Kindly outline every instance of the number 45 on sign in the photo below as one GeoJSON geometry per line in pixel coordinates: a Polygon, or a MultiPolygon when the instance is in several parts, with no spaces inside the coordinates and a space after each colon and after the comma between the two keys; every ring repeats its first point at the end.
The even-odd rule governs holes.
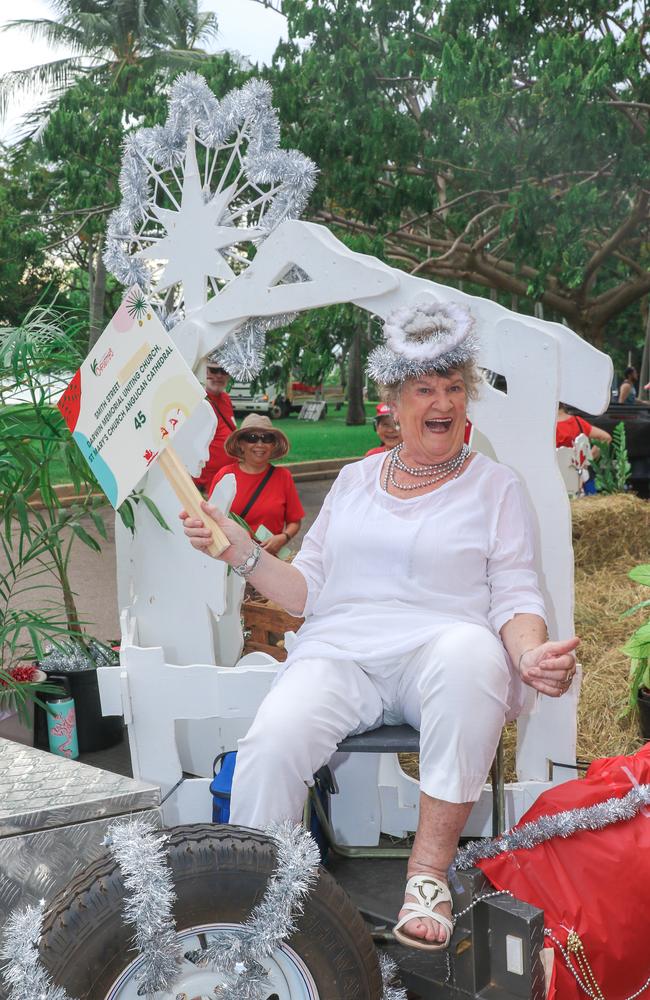
{"type": "MultiPolygon", "coordinates": [[[[154,462],[158,462],[184,509],[202,519],[201,497],[171,444],[174,435],[204,398],[204,391],[138,287],[133,286],[92,350],[74,376],[57,404],[75,440],[112,505],[117,508],[126,498],[154,462]]],[[[211,553],[217,555],[229,545],[227,539],[216,525],[210,524],[213,534],[211,553]]]]}

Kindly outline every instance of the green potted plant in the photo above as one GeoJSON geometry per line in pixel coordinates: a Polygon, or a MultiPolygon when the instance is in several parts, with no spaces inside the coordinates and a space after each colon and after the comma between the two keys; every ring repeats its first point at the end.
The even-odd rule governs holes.
{"type": "MultiPolygon", "coordinates": [[[[96,666],[117,661],[110,647],[91,636],[79,614],[69,574],[72,547],[79,542],[99,553],[107,533],[101,511],[108,504],[55,404],[84,357],[87,332],[74,315],[52,308],[37,307],[29,312],[21,326],[0,329],[0,438],[4,446],[0,458],[0,531],[7,559],[14,565],[16,578],[28,576],[32,589],[51,598],[46,614],[40,611],[39,627],[34,626],[35,618],[27,621],[26,633],[32,641],[32,653],[47,673],[68,673],[76,706],[79,742],[82,752],[109,746],[122,738],[122,718],[101,715],[96,666]],[[57,488],[62,482],[71,486],[72,497],[63,498],[57,488]]],[[[164,528],[168,528],[154,503],[142,493],[133,493],[118,510],[126,527],[134,531],[134,505],[141,501],[164,528]]]]}
{"type": "MultiPolygon", "coordinates": [[[[74,671],[72,686],[77,708],[82,747],[84,724],[88,734],[85,749],[98,749],[116,742],[122,735],[121,719],[101,717],[95,668],[98,662],[107,662],[112,654],[88,635],[79,615],[69,573],[70,559],[74,544],[81,542],[99,553],[106,530],[100,509],[107,504],[88,466],[69,433],[55,402],[83,358],[83,347],[79,336],[81,327],[71,315],[40,307],[30,312],[22,326],[0,330],[0,437],[4,445],[0,461],[0,530],[11,586],[36,592],[39,612],[22,614],[21,635],[31,640],[31,660],[35,655],[47,672],[74,671]],[[60,482],[71,484],[74,497],[63,499],[56,488],[60,482]]],[[[15,623],[15,595],[6,594],[5,625],[10,631],[15,623]]]]}
{"type": "Polygon", "coordinates": [[[602,494],[613,494],[627,491],[631,472],[631,467],[628,456],[624,423],[621,421],[613,428],[611,444],[602,441],[594,442],[597,446],[599,453],[597,457],[592,457],[591,463],[595,473],[595,483],[597,491],[602,494]]]}
{"type": "MultiPolygon", "coordinates": [[[[638,712],[642,734],[645,740],[650,740],[650,620],[639,626],[626,642],[623,651],[631,660],[629,679],[629,698],[628,713],[638,712]]],[[[650,587],[650,564],[643,564],[630,570],[628,575],[633,581],[650,587]]],[[[625,612],[623,618],[650,606],[650,598],[636,604],[625,612]]]]}
{"type": "Polygon", "coordinates": [[[56,692],[57,688],[47,682],[47,676],[33,661],[35,655],[44,655],[45,643],[57,642],[69,636],[67,625],[55,603],[48,601],[47,586],[40,591],[41,607],[37,610],[27,610],[23,607],[27,594],[35,590],[34,578],[39,574],[41,546],[30,544],[24,539],[19,556],[4,535],[0,535],[0,561],[2,568],[0,575],[0,736],[31,744],[33,740],[33,720],[34,702],[47,711],[47,706],[37,698],[39,694],[56,692]]]}

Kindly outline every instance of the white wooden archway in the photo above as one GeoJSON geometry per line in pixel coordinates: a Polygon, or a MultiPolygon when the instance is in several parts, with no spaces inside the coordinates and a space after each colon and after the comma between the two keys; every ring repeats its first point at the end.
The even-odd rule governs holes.
{"type": "MultiPolygon", "coordinates": [[[[573,566],[570,513],[566,491],[556,463],[554,431],[558,399],[592,412],[601,412],[608,403],[612,369],[610,359],[562,325],[518,315],[490,301],[402,272],[373,258],[351,252],[324,227],[297,221],[282,223],[263,243],[252,265],[209,302],[189,304],[186,319],[172,330],[172,336],[194,370],[200,373],[206,356],[249,317],[299,311],[349,301],[381,317],[419,297],[430,296],[442,302],[460,301],[473,313],[480,342],[479,364],[506,377],[507,393],[486,386],[469,413],[477,431],[474,446],[514,469],[522,481],[534,513],[539,555],[539,574],[549,613],[551,638],[563,638],[573,634],[573,566]],[[285,272],[296,263],[310,280],[278,285],[285,272]]],[[[163,648],[166,663],[233,666],[241,648],[237,608],[228,607],[225,568],[187,547],[177,519],[178,503],[158,470],[150,471],[145,487],[172,528],[171,540],[148,516],[139,515],[135,536],[125,533],[118,523],[118,571],[120,607],[130,607],[136,624],[136,645],[163,648]]],[[[540,697],[534,711],[519,722],[517,768],[520,781],[546,787],[550,762],[575,763],[577,682],[567,696],[559,700],[540,697]]],[[[213,412],[205,405],[184,428],[177,447],[190,468],[196,469],[214,430],[213,412]]],[[[573,775],[555,769],[555,780],[573,775]]],[[[215,729],[204,722],[206,739],[215,729]]],[[[521,807],[532,798],[528,788],[521,807]]]]}

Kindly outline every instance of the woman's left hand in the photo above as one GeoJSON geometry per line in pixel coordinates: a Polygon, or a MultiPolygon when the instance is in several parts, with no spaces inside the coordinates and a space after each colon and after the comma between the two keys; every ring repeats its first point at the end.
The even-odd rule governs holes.
{"type": "Polygon", "coordinates": [[[569,640],[559,641],[548,641],[523,652],[520,657],[518,667],[521,678],[525,683],[541,693],[554,697],[559,697],[568,691],[576,671],[576,659],[574,651],[581,641],[575,637],[569,640]]]}
{"type": "Polygon", "coordinates": [[[276,555],[282,547],[287,544],[285,533],[281,533],[272,536],[262,543],[261,542],[261,547],[271,555],[276,555]]]}

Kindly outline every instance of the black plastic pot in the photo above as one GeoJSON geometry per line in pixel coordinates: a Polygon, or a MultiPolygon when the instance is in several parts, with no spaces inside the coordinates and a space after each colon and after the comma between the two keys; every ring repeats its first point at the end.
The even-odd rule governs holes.
{"type": "MultiPolygon", "coordinates": [[[[66,672],[65,677],[69,682],[71,694],[74,699],[78,742],[80,754],[107,749],[121,742],[123,735],[123,716],[102,716],[96,668],[84,670],[66,672]]],[[[48,749],[47,725],[44,711],[36,705],[35,718],[35,747],[48,749]]],[[[49,679],[50,673],[59,675],[59,671],[46,671],[49,679]]]]}
{"type": "Polygon", "coordinates": [[[650,690],[646,688],[639,689],[638,698],[639,718],[640,722],[641,734],[646,741],[650,741],[650,690]]]}

